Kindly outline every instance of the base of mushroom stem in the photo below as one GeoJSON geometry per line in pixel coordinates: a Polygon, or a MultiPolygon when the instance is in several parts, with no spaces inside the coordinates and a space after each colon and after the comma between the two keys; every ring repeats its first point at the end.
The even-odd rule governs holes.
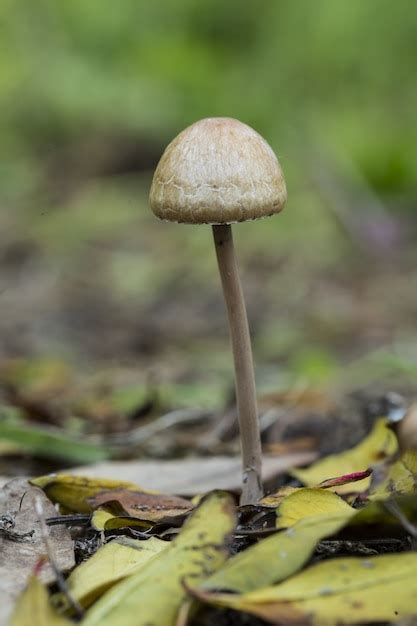
{"type": "Polygon", "coordinates": [[[258,469],[252,467],[248,467],[243,469],[242,478],[243,486],[240,501],[240,505],[254,504],[260,500],[264,496],[261,473],[258,469]]]}

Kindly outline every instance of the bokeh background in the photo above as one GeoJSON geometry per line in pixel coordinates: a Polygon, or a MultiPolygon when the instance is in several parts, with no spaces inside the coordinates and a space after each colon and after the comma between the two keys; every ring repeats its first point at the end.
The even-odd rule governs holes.
{"type": "MultiPolygon", "coordinates": [[[[162,224],[151,215],[147,198],[153,170],[166,144],[184,127],[205,116],[233,116],[249,124],[264,135],[278,155],[287,179],[289,198],[284,212],[276,217],[236,226],[235,235],[249,311],[259,389],[277,391],[305,385],[317,388],[414,387],[417,375],[417,80],[417,5],[413,0],[319,1],[168,0],[164,2],[79,0],[69,2],[3,0],[0,9],[1,40],[0,69],[0,356],[6,381],[18,374],[31,379],[27,363],[63,363],[77,373],[107,371],[112,385],[121,371],[130,385],[158,385],[177,390],[179,403],[210,404],[231,388],[233,379],[226,321],[210,228],[162,224]]],[[[62,369],[45,365],[42,375],[62,382],[62,369]]]]}

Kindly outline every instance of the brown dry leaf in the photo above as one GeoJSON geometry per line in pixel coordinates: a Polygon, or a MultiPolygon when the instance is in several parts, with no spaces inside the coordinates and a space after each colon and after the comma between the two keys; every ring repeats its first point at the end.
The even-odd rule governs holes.
{"type": "Polygon", "coordinates": [[[280,406],[286,407],[289,406],[293,409],[299,409],[307,411],[316,411],[322,413],[333,411],[336,407],[334,399],[323,390],[311,388],[293,388],[280,392],[273,392],[259,396],[259,408],[263,411],[271,407],[280,406]]]}
{"type": "MultiPolygon", "coordinates": [[[[88,502],[89,499],[104,491],[117,490],[123,489],[137,491],[139,488],[137,484],[129,482],[117,480],[112,480],[104,478],[97,479],[86,476],[77,476],[70,474],[59,473],[46,475],[30,480],[31,484],[41,488],[52,502],[57,503],[63,507],[68,511],[79,513],[89,513],[94,509],[88,502]]],[[[152,493],[146,490],[140,490],[144,493],[152,493]]]]}
{"type": "Polygon", "coordinates": [[[344,624],[351,624],[393,621],[410,616],[417,615],[417,553],[402,553],[368,558],[344,558],[328,560],[314,565],[280,584],[242,595],[213,593],[208,593],[201,590],[191,590],[199,599],[216,605],[250,613],[273,623],[298,624],[310,624],[314,626],[338,626],[344,624]]]}
{"type": "MultiPolygon", "coordinates": [[[[214,489],[241,490],[241,457],[219,456],[213,457],[199,457],[171,460],[149,460],[137,461],[105,462],[77,468],[72,473],[79,475],[87,475],[93,478],[100,479],[107,476],[112,476],[114,480],[133,481],[139,479],[141,484],[145,485],[152,492],[158,491],[169,494],[179,494],[185,496],[192,496],[196,494],[205,493],[214,489]]],[[[309,451],[295,453],[273,457],[265,455],[263,459],[263,479],[266,481],[286,472],[291,468],[310,463],[317,458],[317,453],[309,451]]],[[[137,484],[134,489],[139,490],[137,484]]]]}
{"type": "Polygon", "coordinates": [[[316,450],[317,446],[317,442],[315,437],[299,437],[279,442],[275,442],[267,443],[264,447],[264,449],[267,453],[275,455],[293,453],[291,452],[309,451],[316,450]]]}
{"type": "Polygon", "coordinates": [[[47,590],[42,584],[36,576],[31,576],[28,586],[18,600],[16,607],[11,620],[7,626],[71,626],[72,622],[57,613],[50,603],[47,590]]]}
{"type": "MultiPolygon", "coordinates": [[[[17,596],[21,593],[30,577],[33,569],[40,559],[45,557],[46,551],[40,531],[39,519],[34,507],[34,493],[41,500],[45,516],[56,516],[56,509],[41,491],[30,486],[25,479],[13,479],[0,492],[0,516],[11,515],[15,522],[13,532],[19,535],[34,530],[33,535],[25,540],[19,541],[8,536],[4,533],[0,533],[0,552],[1,556],[0,571],[0,625],[6,624],[17,596]]],[[[54,526],[49,528],[49,535],[57,565],[64,572],[72,568],[75,564],[74,559],[73,542],[67,529],[63,526],[54,526]]],[[[43,582],[51,583],[55,578],[49,564],[45,563],[40,572],[40,576],[43,582]]]]}
{"type": "Polygon", "coordinates": [[[122,489],[116,489],[109,491],[104,491],[88,499],[88,502],[93,509],[100,507],[104,507],[105,509],[117,514],[125,514],[131,517],[146,521],[155,522],[162,522],[181,517],[188,514],[195,506],[189,501],[179,497],[160,494],[152,494],[122,489]]]}

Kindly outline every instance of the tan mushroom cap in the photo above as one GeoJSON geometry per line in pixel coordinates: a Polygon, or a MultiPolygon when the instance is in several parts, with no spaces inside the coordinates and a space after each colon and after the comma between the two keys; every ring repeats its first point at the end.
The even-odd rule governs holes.
{"type": "Polygon", "coordinates": [[[170,221],[194,224],[226,224],[265,217],[281,211],[286,200],[286,187],[282,171],[276,156],[266,141],[252,128],[234,119],[218,117],[200,120],[182,131],[166,148],[155,171],[150,193],[150,205],[157,218],[170,221]]]}

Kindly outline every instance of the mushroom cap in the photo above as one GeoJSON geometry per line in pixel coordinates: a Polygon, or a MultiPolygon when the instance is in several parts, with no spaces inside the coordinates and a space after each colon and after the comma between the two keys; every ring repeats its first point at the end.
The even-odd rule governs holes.
{"type": "Polygon", "coordinates": [[[235,119],[218,117],[200,120],[184,130],[168,145],[161,158],[155,172],[150,192],[150,205],[155,215],[161,219],[176,222],[195,224],[225,224],[261,218],[280,212],[286,200],[286,187],[282,171],[277,158],[268,143],[252,128],[235,119]]]}

